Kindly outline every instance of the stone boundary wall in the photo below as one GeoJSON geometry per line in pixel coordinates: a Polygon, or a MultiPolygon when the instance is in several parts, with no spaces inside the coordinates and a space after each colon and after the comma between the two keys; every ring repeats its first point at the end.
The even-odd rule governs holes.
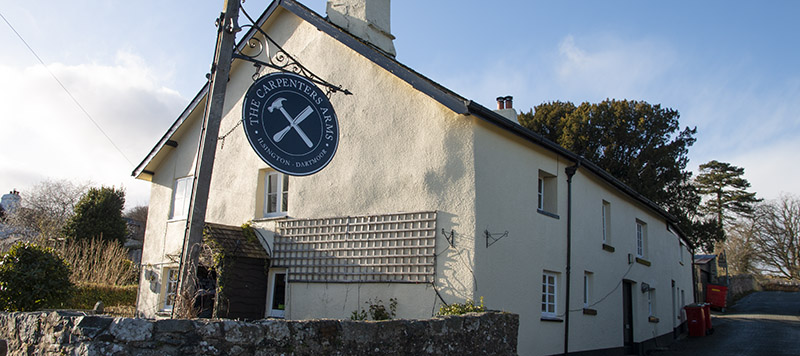
{"type": "Polygon", "coordinates": [[[465,355],[516,355],[519,315],[497,312],[475,313],[422,320],[359,321],[322,319],[301,321],[270,319],[249,322],[219,319],[169,320],[152,320],[89,315],[72,312],[57,311],[25,313],[0,313],[0,355],[172,355],[181,354],[204,355],[465,355]]]}
{"type": "Polygon", "coordinates": [[[759,291],[763,290],[763,289],[758,280],[752,275],[736,275],[730,277],[729,281],[728,298],[728,303],[729,305],[738,297],[752,291],[759,291]]]}

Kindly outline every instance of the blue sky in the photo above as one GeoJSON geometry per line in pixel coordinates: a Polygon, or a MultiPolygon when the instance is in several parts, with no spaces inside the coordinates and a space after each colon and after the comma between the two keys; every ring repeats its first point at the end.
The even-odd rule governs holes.
{"type": "MultiPolygon", "coordinates": [[[[774,1],[767,3],[716,1],[693,2],[617,1],[448,1],[396,0],[392,3],[392,27],[399,61],[464,96],[492,108],[496,96],[514,95],[516,108],[524,112],[545,101],[597,102],[609,98],[642,100],[679,110],[683,126],[698,127],[697,142],[690,150],[690,169],[715,158],[744,168],[754,190],[761,198],[774,199],[782,192],[800,194],[796,178],[800,173],[796,157],[800,152],[800,115],[793,106],[800,102],[800,2],[774,1]]],[[[213,23],[222,8],[222,1],[99,1],[77,0],[68,2],[3,2],[0,11],[128,158],[124,158],[64,92],[4,22],[0,22],[0,116],[0,131],[4,149],[0,157],[0,190],[25,190],[44,178],[65,179],[126,187],[130,206],[148,202],[149,184],[131,179],[130,174],[200,88],[212,58],[215,30],[213,23]]],[[[249,0],[243,5],[252,16],[258,16],[270,2],[249,0]]],[[[324,15],[325,0],[300,0],[313,10],[324,15]]]]}

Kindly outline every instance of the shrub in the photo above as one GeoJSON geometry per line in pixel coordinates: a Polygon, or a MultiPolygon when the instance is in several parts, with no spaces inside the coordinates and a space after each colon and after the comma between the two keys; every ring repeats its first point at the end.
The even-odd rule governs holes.
{"type": "Polygon", "coordinates": [[[70,273],[69,266],[56,253],[52,248],[43,247],[30,243],[18,242],[3,257],[0,263],[0,308],[9,311],[29,311],[62,306],[72,294],[73,286],[69,279],[70,273]]]}
{"type": "Polygon", "coordinates": [[[364,303],[369,305],[368,312],[364,309],[353,311],[350,317],[351,320],[366,320],[368,315],[373,320],[379,321],[382,320],[388,320],[393,318],[396,316],[397,298],[389,298],[390,302],[388,308],[382,304],[382,300],[378,299],[374,303],[371,299],[364,303]]]}
{"type": "Polygon", "coordinates": [[[468,300],[464,303],[454,303],[449,305],[445,305],[441,306],[439,312],[436,314],[440,316],[453,315],[459,315],[472,312],[484,312],[486,309],[483,303],[483,297],[480,297],[480,305],[475,305],[472,300],[468,300]]]}
{"type": "Polygon", "coordinates": [[[112,285],[124,285],[135,284],[138,275],[135,264],[128,259],[127,251],[119,241],[108,241],[97,238],[92,239],[78,240],[71,239],[59,242],[53,242],[52,246],[57,252],[71,267],[71,281],[75,284],[82,284],[86,283],[112,285]]]}

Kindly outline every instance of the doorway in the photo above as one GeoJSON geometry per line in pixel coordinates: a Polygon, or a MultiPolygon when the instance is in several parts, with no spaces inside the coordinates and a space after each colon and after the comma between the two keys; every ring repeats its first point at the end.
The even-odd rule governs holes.
{"type": "Polygon", "coordinates": [[[286,270],[276,270],[274,271],[270,271],[269,291],[270,291],[268,299],[268,316],[270,317],[285,318],[286,302],[286,270]]]}
{"type": "Polygon", "coordinates": [[[628,281],[623,281],[623,323],[624,345],[624,350],[626,354],[631,354],[635,353],[634,346],[634,338],[633,331],[634,333],[632,299],[632,282],[628,281]]]}

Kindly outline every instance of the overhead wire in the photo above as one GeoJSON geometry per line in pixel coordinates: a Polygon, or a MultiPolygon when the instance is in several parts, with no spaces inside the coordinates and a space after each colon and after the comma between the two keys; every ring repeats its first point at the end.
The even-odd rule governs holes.
{"type": "Polygon", "coordinates": [[[32,47],[27,42],[1,12],[0,16],[38,61],[60,86],[83,113],[105,137],[122,157],[132,166],[135,164],[130,160],[105,131],[81,104],[53,72],[49,69],[45,63],[32,47]]]}

